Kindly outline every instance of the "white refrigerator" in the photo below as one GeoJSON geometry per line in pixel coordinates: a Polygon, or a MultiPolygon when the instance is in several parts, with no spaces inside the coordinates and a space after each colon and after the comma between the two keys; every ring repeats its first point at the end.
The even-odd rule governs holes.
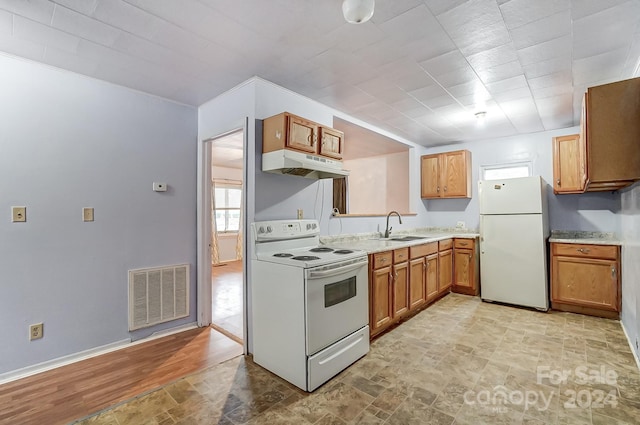
{"type": "Polygon", "coordinates": [[[547,213],[546,182],[539,176],[498,180],[479,181],[480,239],[480,258],[481,298],[486,301],[492,301],[534,308],[545,311],[549,308],[548,274],[547,265],[547,240],[549,233],[547,213]]]}

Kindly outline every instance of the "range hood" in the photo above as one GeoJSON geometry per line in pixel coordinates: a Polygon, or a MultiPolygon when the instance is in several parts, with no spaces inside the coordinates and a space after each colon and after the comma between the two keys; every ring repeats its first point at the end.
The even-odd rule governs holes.
{"type": "Polygon", "coordinates": [[[282,149],[262,154],[262,171],[266,172],[301,176],[311,179],[340,178],[348,176],[349,172],[342,169],[342,162],[328,158],[287,149],[282,149]]]}

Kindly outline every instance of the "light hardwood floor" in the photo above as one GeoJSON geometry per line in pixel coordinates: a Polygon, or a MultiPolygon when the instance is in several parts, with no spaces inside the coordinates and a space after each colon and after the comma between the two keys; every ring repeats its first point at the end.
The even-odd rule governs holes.
{"type": "Polygon", "coordinates": [[[243,334],[243,307],[242,292],[243,278],[242,261],[239,260],[212,267],[212,326],[216,329],[230,337],[238,342],[242,342],[243,334]]]}
{"type": "Polygon", "coordinates": [[[136,345],[19,380],[0,386],[0,424],[14,425],[39,424],[65,424],[167,384],[190,374],[207,368],[242,354],[243,348],[236,342],[210,328],[198,328],[136,345]]]}

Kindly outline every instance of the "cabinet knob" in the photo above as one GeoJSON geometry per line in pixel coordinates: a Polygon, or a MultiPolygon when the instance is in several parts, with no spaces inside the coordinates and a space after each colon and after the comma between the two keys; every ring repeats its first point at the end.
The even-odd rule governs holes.
{"type": "Polygon", "coordinates": [[[447,186],[445,186],[444,189],[445,193],[447,190],[447,186]]]}
{"type": "Polygon", "coordinates": [[[437,192],[440,192],[440,186],[437,186],[437,192]]]}
{"type": "Polygon", "coordinates": [[[590,249],[586,248],[578,248],[577,251],[584,254],[588,254],[590,251],[590,249]]]}
{"type": "Polygon", "coordinates": [[[616,269],[617,268],[613,267],[611,269],[612,278],[616,278],[616,269]]]}
{"type": "Polygon", "coordinates": [[[395,279],[397,279],[398,275],[397,271],[396,273],[395,271],[394,278],[395,279]]]}
{"type": "Polygon", "coordinates": [[[557,186],[558,186],[562,185],[560,183],[560,179],[557,179],[556,184],[557,182],[557,186]]]}
{"type": "Polygon", "coordinates": [[[469,259],[471,260],[472,259],[472,255],[470,253],[469,255],[469,259]]]}

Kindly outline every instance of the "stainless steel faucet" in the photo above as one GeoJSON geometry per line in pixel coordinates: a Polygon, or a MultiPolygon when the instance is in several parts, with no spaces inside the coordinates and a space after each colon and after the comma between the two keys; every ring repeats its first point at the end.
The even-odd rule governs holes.
{"type": "Polygon", "coordinates": [[[384,238],[389,238],[392,228],[393,227],[389,227],[389,217],[393,214],[397,215],[399,219],[399,224],[403,224],[402,223],[401,215],[396,211],[391,211],[387,216],[386,225],[386,229],[385,231],[384,238]]]}

